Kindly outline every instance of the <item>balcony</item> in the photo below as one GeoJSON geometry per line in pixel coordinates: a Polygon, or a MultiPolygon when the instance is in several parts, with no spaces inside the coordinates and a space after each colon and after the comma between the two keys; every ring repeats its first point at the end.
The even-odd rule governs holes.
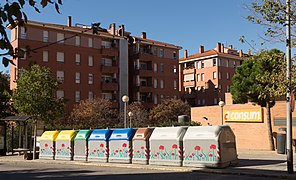
{"type": "Polygon", "coordinates": [[[107,66],[101,65],[101,70],[102,74],[114,73],[118,74],[119,70],[118,66],[107,66]]]}
{"type": "Polygon", "coordinates": [[[102,55],[105,56],[113,56],[111,57],[115,56],[118,56],[119,52],[118,53],[118,48],[114,47],[108,48],[103,48],[102,46],[101,50],[100,50],[102,55]]]}
{"type": "Polygon", "coordinates": [[[196,83],[195,81],[185,81],[184,83],[183,81],[183,86],[186,87],[195,87],[196,83]]]}
{"type": "Polygon", "coordinates": [[[135,59],[140,59],[142,61],[152,61],[152,60],[154,57],[155,56],[151,53],[137,53],[133,55],[132,58],[135,59]]]}
{"type": "Polygon", "coordinates": [[[195,74],[195,68],[193,67],[189,68],[187,68],[183,70],[183,74],[195,74]]]}
{"type": "Polygon", "coordinates": [[[117,79],[110,78],[108,79],[104,78],[106,79],[102,79],[101,88],[102,86],[102,91],[118,91],[118,84],[116,80],[117,79]]]}
{"type": "Polygon", "coordinates": [[[145,77],[151,77],[153,74],[152,67],[140,67],[136,66],[135,69],[135,74],[145,77]]]}

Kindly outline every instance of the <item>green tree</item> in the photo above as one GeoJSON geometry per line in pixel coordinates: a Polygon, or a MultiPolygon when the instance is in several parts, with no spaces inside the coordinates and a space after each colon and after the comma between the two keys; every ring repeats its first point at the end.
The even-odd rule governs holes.
{"type": "Polygon", "coordinates": [[[19,69],[18,79],[16,80],[17,86],[13,93],[13,105],[18,112],[18,113],[27,115],[35,117],[38,120],[43,120],[47,124],[53,126],[53,121],[58,118],[62,116],[64,112],[64,100],[56,98],[56,90],[58,86],[58,81],[51,76],[51,71],[49,68],[41,67],[38,65],[34,65],[27,69],[19,69]]]}
{"type": "MultiPolygon", "coordinates": [[[[40,13],[39,7],[40,5],[43,9],[44,8],[49,4],[50,4],[54,5],[57,12],[59,13],[59,6],[62,5],[62,0],[36,0],[38,1],[32,0],[4,0],[6,1],[0,3],[0,49],[8,51],[3,54],[0,55],[2,56],[9,55],[13,57],[14,58],[18,57],[20,52],[22,52],[18,49],[13,49],[8,36],[6,30],[9,24],[9,28],[14,28],[18,25],[20,25],[26,27],[27,19],[26,12],[25,14],[24,8],[25,6],[29,6],[35,9],[36,12],[40,13]]],[[[9,62],[13,62],[4,56],[2,62],[5,67],[8,66],[9,62]]]]}
{"type": "Polygon", "coordinates": [[[118,125],[118,119],[116,110],[112,109],[112,104],[109,100],[100,98],[97,98],[93,99],[89,99],[83,100],[73,108],[70,118],[72,119],[73,126],[77,128],[101,128],[114,127],[117,123],[118,125]]]}
{"type": "Polygon", "coordinates": [[[183,100],[177,99],[167,99],[153,108],[150,113],[150,117],[154,123],[156,125],[160,125],[164,124],[171,125],[176,122],[178,121],[178,116],[181,115],[186,115],[190,116],[190,105],[186,102],[181,101],[183,100]]]}
{"type": "MultiPolygon", "coordinates": [[[[257,1],[253,1],[250,6],[246,6],[250,11],[250,15],[246,18],[250,21],[257,24],[261,25],[266,28],[266,31],[264,35],[263,39],[269,41],[281,42],[285,42],[286,40],[285,32],[286,24],[286,22],[285,24],[287,12],[286,11],[286,1],[284,0],[261,0],[257,1]]],[[[296,20],[296,1],[292,0],[291,0],[290,5],[291,9],[291,13],[289,15],[291,20],[291,24],[292,44],[294,46],[296,46],[296,30],[295,26],[296,20]]]]}
{"type": "Polygon", "coordinates": [[[285,57],[284,53],[278,50],[274,49],[273,50],[260,52],[260,53],[248,58],[243,62],[241,66],[237,68],[235,74],[233,78],[233,82],[231,88],[231,93],[234,100],[240,103],[244,103],[251,102],[255,103],[262,107],[266,107],[266,113],[268,129],[268,133],[270,145],[270,149],[274,151],[274,144],[272,134],[272,130],[270,109],[275,105],[276,98],[283,97],[285,96],[287,86],[284,73],[285,71],[285,57]]]}
{"type": "Polygon", "coordinates": [[[13,107],[12,107],[10,99],[11,99],[11,95],[12,91],[10,90],[9,81],[9,75],[5,74],[4,75],[1,71],[0,74],[0,118],[6,117],[13,114],[14,112],[13,107]]]}

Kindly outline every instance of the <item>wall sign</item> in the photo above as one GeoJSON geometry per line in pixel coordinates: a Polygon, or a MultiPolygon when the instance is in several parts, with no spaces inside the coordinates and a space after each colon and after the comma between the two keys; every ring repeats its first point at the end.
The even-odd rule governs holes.
{"type": "Polygon", "coordinates": [[[262,108],[258,108],[254,109],[250,109],[232,110],[227,110],[223,113],[223,117],[225,122],[243,122],[241,123],[250,122],[248,123],[257,122],[263,122],[262,108]]]}

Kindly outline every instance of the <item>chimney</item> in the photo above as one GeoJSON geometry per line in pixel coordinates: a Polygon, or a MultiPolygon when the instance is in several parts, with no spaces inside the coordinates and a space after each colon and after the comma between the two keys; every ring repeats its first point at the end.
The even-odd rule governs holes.
{"type": "Polygon", "coordinates": [[[249,48],[247,55],[248,53],[248,56],[251,56],[251,50],[249,48]]]}
{"type": "Polygon", "coordinates": [[[199,49],[199,53],[204,53],[204,46],[201,45],[199,49]]]}
{"type": "Polygon", "coordinates": [[[229,45],[229,49],[233,49],[233,46],[231,45],[229,45]]]}
{"type": "Polygon", "coordinates": [[[239,52],[239,57],[243,57],[243,51],[241,49],[239,52]]]}
{"type": "Polygon", "coordinates": [[[117,24],[113,23],[109,25],[109,29],[108,32],[113,35],[117,35],[115,33],[116,29],[116,25],[117,24]]]}
{"type": "Polygon", "coordinates": [[[221,44],[222,43],[218,42],[216,48],[217,51],[220,52],[221,52],[221,44]]]}
{"type": "Polygon", "coordinates": [[[119,26],[118,31],[119,36],[122,36],[123,37],[125,33],[124,25],[120,25],[122,26],[119,26]]]}
{"type": "Polygon", "coordinates": [[[221,44],[221,52],[224,53],[224,44],[221,44]]]}
{"type": "Polygon", "coordinates": [[[188,56],[188,51],[186,49],[184,52],[184,58],[187,58],[188,56]]]}
{"type": "Polygon", "coordinates": [[[146,39],[146,32],[142,32],[141,37],[142,39],[146,39]]]}
{"type": "Polygon", "coordinates": [[[68,16],[67,25],[69,27],[73,26],[72,25],[72,17],[70,16],[68,16]]]}

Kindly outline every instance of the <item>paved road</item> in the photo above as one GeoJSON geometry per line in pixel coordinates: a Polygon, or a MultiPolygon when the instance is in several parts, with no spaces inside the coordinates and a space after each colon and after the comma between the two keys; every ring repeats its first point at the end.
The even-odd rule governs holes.
{"type": "Polygon", "coordinates": [[[128,168],[111,167],[89,166],[73,164],[52,164],[42,163],[37,161],[28,163],[24,161],[17,162],[15,161],[13,162],[0,162],[0,179],[3,180],[18,179],[16,180],[23,179],[25,180],[30,179],[49,179],[53,180],[58,179],[70,179],[72,180],[89,179],[111,180],[116,179],[143,180],[151,180],[149,179],[158,180],[174,180],[181,179],[185,180],[189,179],[210,180],[214,179],[223,180],[235,179],[246,180],[250,179],[269,180],[278,180],[278,178],[262,177],[239,176],[237,175],[210,174],[194,172],[174,172],[148,169],[128,168]]]}

